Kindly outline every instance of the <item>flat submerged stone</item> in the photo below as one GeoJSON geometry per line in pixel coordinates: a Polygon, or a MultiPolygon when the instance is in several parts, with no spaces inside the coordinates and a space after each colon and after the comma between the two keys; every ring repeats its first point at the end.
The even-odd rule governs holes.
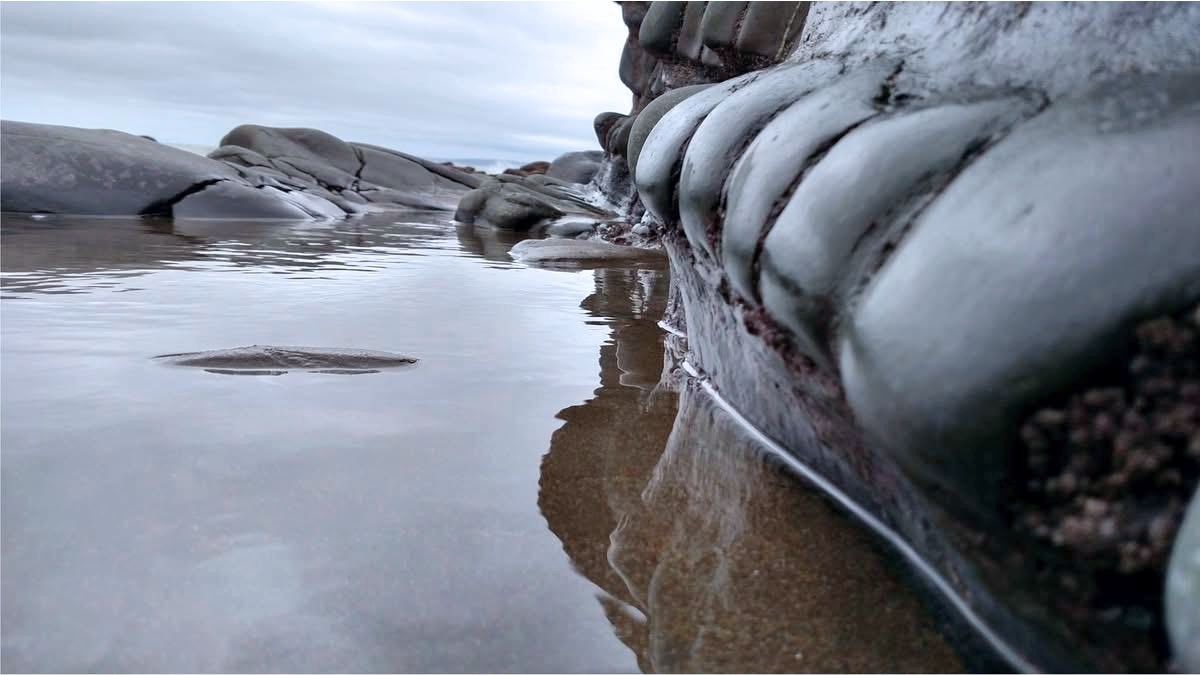
{"type": "Polygon", "coordinates": [[[154,359],[170,365],[201,368],[219,374],[246,374],[279,375],[294,370],[333,374],[360,374],[378,372],[382,369],[406,366],[416,363],[417,358],[389,352],[351,348],[330,348],[287,346],[253,345],[237,348],[159,355],[154,359]]]}

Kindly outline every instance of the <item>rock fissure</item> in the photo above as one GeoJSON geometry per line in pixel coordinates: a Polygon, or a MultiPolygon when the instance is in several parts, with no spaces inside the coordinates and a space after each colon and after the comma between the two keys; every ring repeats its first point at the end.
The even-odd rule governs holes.
{"type": "Polygon", "coordinates": [[[753,301],[760,301],[761,297],[760,281],[761,275],[761,263],[765,242],[780,215],[789,203],[796,191],[809,173],[841,139],[859,127],[875,119],[878,115],[872,115],[852,124],[817,147],[809,157],[802,169],[777,200],[774,202],[756,242],[751,260],[752,280],[753,301]]]}
{"type": "Polygon", "coordinates": [[[171,216],[173,212],[173,207],[188,197],[198,193],[214,185],[228,181],[224,177],[202,181],[192,185],[183,191],[166,199],[157,201],[144,208],[139,215],[148,216],[171,216]]]}

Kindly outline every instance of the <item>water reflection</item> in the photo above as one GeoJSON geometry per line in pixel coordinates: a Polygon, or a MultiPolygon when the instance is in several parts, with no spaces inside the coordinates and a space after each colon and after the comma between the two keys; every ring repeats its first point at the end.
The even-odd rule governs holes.
{"type": "MultiPolygon", "coordinates": [[[[14,293],[82,293],[117,286],[121,280],[161,270],[198,271],[228,271],[252,274],[280,274],[296,280],[328,279],[335,272],[375,272],[387,269],[389,257],[426,255],[431,251],[461,250],[468,255],[483,255],[475,239],[455,238],[442,212],[407,211],[402,214],[379,214],[351,220],[318,222],[308,221],[260,223],[250,226],[241,221],[145,219],[82,217],[33,217],[17,214],[3,215],[4,244],[0,252],[0,286],[9,298],[14,293]]],[[[491,235],[496,249],[512,245],[499,235],[491,235]]],[[[493,250],[488,259],[499,259],[493,250]]],[[[514,243],[523,237],[513,234],[514,243]]]]}
{"type": "Polygon", "coordinates": [[[654,325],[667,300],[666,275],[625,270],[596,271],[597,290],[583,305],[592,315],[613,321],[612,339],[600,349],[601,385],[592,400],[559,413],[566,424],[555,433],[541,469],[539,507],[577,569],[604,592],[597,597],[618,638],[633,651],[643,672],[954,671],[962,667],[944,641],[929,626],[917,599],[898,581],[867,537],[819,498],[763,458],[755,444],[704,393],[685,389],[681,397],[656,385],[663,370],[661,331],[654,325]]]}

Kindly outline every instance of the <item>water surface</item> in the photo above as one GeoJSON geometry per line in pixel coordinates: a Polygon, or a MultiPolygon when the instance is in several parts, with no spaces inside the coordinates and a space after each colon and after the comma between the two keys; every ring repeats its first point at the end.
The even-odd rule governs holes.
{"type": "Polygon", "coordinates": [[[941,670],[959,666],[865,536],[791,479],[762,461],[753,445],[699,393],[678,394],[658,383],[664,364],[660,319],[669,283],[664,264],[648,262],[584,270],[542,269],[515,264],[506,255],[518,236],[455,228],[436,214],[412,213],[332,224],[192,223],[111,219],[3,219],[1,334],[2,668],[11,671],[436,671],[941,670]],[[378,349],[417,356],[417,366],[356,376],[293,371],[276,377],[231,376],[155,363],[153,355],[272,344],[378,349]]]}

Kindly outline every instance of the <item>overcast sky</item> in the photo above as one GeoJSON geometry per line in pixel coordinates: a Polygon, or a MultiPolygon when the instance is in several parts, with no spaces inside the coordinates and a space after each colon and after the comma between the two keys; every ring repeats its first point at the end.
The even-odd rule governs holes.
{"type": "Polygon", "coordinates": [[[433,158],[549,159],[569,150],[599,149],[590,122],[601,111],[629,112],[630,94],[619,81],[617,71],[625,30],[616,4],[593,1],[561,3],[251,3],[0,3],[0,114],[4,119],[118,129],[173,143],[215,145],[228,130],[241,123],[321,128],[347,140],[374,143],[433,158]]]}

